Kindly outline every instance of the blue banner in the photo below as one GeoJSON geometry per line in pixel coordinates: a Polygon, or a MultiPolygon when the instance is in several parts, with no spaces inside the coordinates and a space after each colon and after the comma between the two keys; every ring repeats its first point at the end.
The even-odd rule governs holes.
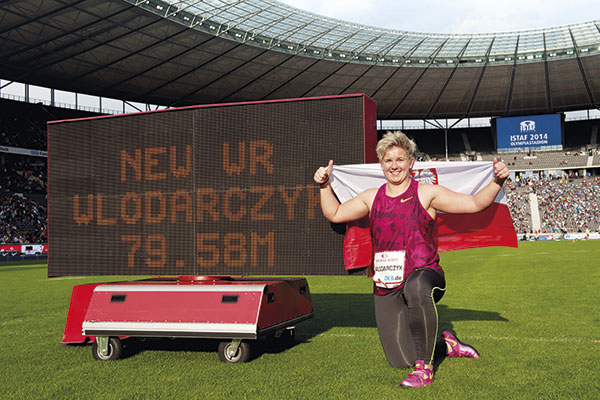
{"type": "Polygon", "coordinates": [[[497,135],[497,144],[498,152],[530,150],[562,150],[562,133],[561,114],[551,114],[547,115],[543,115],[516,117],[498,118],[496,127],[497,135]]]}

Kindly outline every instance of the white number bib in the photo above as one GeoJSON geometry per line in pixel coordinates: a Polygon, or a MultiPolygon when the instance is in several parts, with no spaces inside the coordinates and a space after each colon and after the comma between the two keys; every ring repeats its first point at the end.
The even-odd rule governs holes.
{"type": "Polygon", "coordinates": [[[376,286],[389,289],[394,288],[402,284],[404,279],[405,250],[400,250],[398,251],[387,251],[375,253],[374,260],[374,270],[373,281],[375,282],[376,286]]]}

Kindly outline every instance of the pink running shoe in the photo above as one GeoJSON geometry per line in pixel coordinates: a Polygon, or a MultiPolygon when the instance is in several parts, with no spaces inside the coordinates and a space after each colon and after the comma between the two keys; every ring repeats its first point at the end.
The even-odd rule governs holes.
{"type": "Polygon", "coordinates": [[[472,347],[462,343],[449,331],[443,331],[442,334],[443,339],[449,346],[451,350],[447,355],[447,357],[460,357],[479,358],[479,353],[472,347]]]}
{"type": "Polygon", "coordinates": [[[417,360],[415,363],[415,367],[413,372],[409,374],[407,378],[399,384],[403,387],[422,387],[426,386],[431,383],[434,379],[432,370],[425,367],[425,363],[421,360],[417,360]]]}

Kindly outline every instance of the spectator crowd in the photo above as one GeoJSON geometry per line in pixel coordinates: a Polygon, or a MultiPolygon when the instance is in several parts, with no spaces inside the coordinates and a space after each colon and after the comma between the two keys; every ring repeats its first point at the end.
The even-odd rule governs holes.
{"type": "Polygon", "coordinates": [[[580,178],[572,176],[570,177],[553,177],[539,180],[527,179],[514,182],[507,182],[506,187],[507,198],[515,228],[518,233],[557,233],[562,234],[570,232],[590,233],[600,231],[600,178],[580,178]],[[537,198],[540,221],[540,229],[534,232],[531,223],[531,209],[529,199],[529,193],[534,193],[537,198]]]}
{"type": "Polygon", "coordinates": [[[0,244],[16,244],[47,243],[46,211],[46,160],[42,158],[22,156],[4,153],[0,153],[0,244]]]}
{"type": "Polygon", "coordinates": [[[36,202],[21,195],[15,194],[4,195],[0,199],[0,244],[12,244],[47,243],[46,208],[36,202]]]}
{"type": "MultiPolygon", "coordinates": [[[[39,244],[47,242],[46,208],[46,159],[42,157],[36,157],[0,152],[0,244],[39,244]]],[[[0,117],[0,146],[5,146],[38,150],[46,150],[46,131],[45,126],[49,116],[37,107],[27,106],[29,110],[25,111],[10,102],[2,100],[0,104],[1,108],[0,117]]]]}
{"type": "Polygon", "coordinates": [[[598,231],[600,216],[600,182],[596,179],[587,180],[583,179],[568,180],[564,179],[552,179],[536,183],[535,188],[538,199],[538,204],[540,212],[541,225],[540,230],[544,233],[589,232],[598,231]]]}
{"type": "Polygon", "coordinates": [[[509,180],[505,185],[505,192],[508,204],[515,229],[517,233],[527,233],[531,231],[531,217],[529,195],[527,188],[509,180]]]}

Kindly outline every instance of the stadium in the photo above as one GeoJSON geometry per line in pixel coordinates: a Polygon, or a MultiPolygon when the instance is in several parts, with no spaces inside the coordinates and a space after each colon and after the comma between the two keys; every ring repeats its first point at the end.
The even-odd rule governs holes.
{"type": "MultiPolygon", "coordinates": [[[[54,278],[42,289],[28,283],[45,279],[48,248],[48,158],[52,159],[48,137],[48,121],[123,120],[122,114],[168,115],[176,110],[224,104],[280,104],[288,99],[317,99],[365,95],[377,104],[373,128],[379,138],[388,131],[401,130],[416,142],[418,161],[488,161],[502,157],[511,172],[504,191],[520,244],[519,249],[474,249],[448,253],[441,259],[455,271],[456,286],[470,275],[462,263],[481,262],[489,275],[477,277],[477,289],[447,297],[448,325],[460,327],[468,341],[480,341],[489,355],[500,348],[503,356],[482,368],[470,366],[466,372],[473,383],[466,388],[455,384],[465,370],[450,360],[440,369],[438,393],[459,397],[515,397],[593,398],[599,385],[580,378],[562,388],[553,384],[558,377],[595,362],[592,354],[598,342],[598,308],[592,297],[599,280],[593,261],[598,258],[600,233],[600,20],[524,31],[478,34],[444,34],[401,31],[357,24],[308,12],[271,0],[211,1],[109,0],[53,1],[21,0],[0,3],[0,253],[0,271],[16,290],[4,290],[3,304],[9,304],[26,292],[30,298],[6,309],[2,347],[14,349],[2,361],[6,366],[26,356],[41,364],[35,368],[18,367],[5,379],[14,396],[30,398],[98,396],[121,397],[184,397],[185,392],[169,391],[168,385],[196,385],[190,392],[194,397],[257,398],[275,395],[297,398],[371,398],[377,389],[373,381],[384,376],[383,394],[394,394],[394,377],[377,352],[369,281],[360,276],[309,278],[316,312],[322,312],[299,333],[299,345],[283,351],[267,351],[243,369],[212,364],[212,344],[152,342],[150,351],[138,351],[113,367],[89,362],[80,347],[57,344],[74,280],[54,278]],[[520,354],[519,364],[544,366],[536,381],[509,372],[499,381],[489,374],[511,368],[510,352],[520,354]],[[541,296],[528,307],[513,304],[496,291],[490,300],[487,279],[497,279],[501,292],[519,299],[524,291],[541,296]],[[67,364],[66,371],[75,371],[78,363],[87,365],[84,373],[59,372],[46,389],[43,376],[67,364]],[[361,342],[375,343],[347,366],[339,365],[335,358],[361,351],[361,342]],[[131,379],[140,392],[131,388],[127,378],[142,358],[147,361],[131,379]],[[286,362],[323,357],[321,366],[304,360],[288,371],[286,362]],[[269,364],[286,371],[279,377],[269,373],[269,364]],[[513,287],[512,276],[529,283],[523,288],[513,287]],[[499,275],[493,272],[492,258],[503,268],[499,275]],[[16,335],[24,338],[16,347],[8,338],[16,335]],[[558,270],[567,266],[575,271],[566,275],[558,270]],[[489,331],[478,332],[480,324],[489,324],[489,331]],[[156,384],[145,382],[142,375],[152,376],[156,384]],[[545,289],[558,295],[547,301],[545,289]],[[536,356],[521,351],[530,345],[536,356]],[[200,364],[200,372],[184,375],[200,364]],[[19,376],[32,384],[22,387],[19,376]],[[357,372],[363,362],[370,370],[357,372]],[[45,361],[59,352],[58,361],[45,361]],[[583,293],[582,303],[572,301],[583,293]],[[121,393],[112,389],[127,386],[121,393]]],[[[336,120],[323,122],[315,117],[310,130],[328,132],[327,147],[347,139],[348,146],[338,150],[352,162],[352,134],[343,130],[344,109],[336,120]]],[[[249,247],[260,247],[269,236],[251,233],[250,225],[240,225],[227,233],[249,247]]],[[[340,261],[342,235],[335,232],[328,253],[301,254],[306,261],[312,257],[340,261]]],[[[304,121],[289,113],[277,127],[282,128],[281,141],[304,121]]],[[[112,279],[121,273],[94,271],[79,277],[84,282],[112,279]]],[[[308,223],[290,217],[272,230],[287,226],[311,234],[308,223]]],[[[305,156],[303,166],[312,171],[327,155],[305,156]]],[[[65,259],[89,249],[75,240],[65,259]]],[[[298,257],[292,244],[280,258],[293,263],[298,257]]],[[[310,180],[298,181],[310,201],[310,180]]],[[[298,137],[297,147],[315,137],[298,137]]],[[[250,250],[238,259],[253,260],[250,250]]],[[[249,136],[249,146],[263,143],[249,136]]],[[[136,276],[152,275],[146,270],[137,270],[136,276]]],[[[208,132],[201,140],[212,147],[208,132]]]]}

